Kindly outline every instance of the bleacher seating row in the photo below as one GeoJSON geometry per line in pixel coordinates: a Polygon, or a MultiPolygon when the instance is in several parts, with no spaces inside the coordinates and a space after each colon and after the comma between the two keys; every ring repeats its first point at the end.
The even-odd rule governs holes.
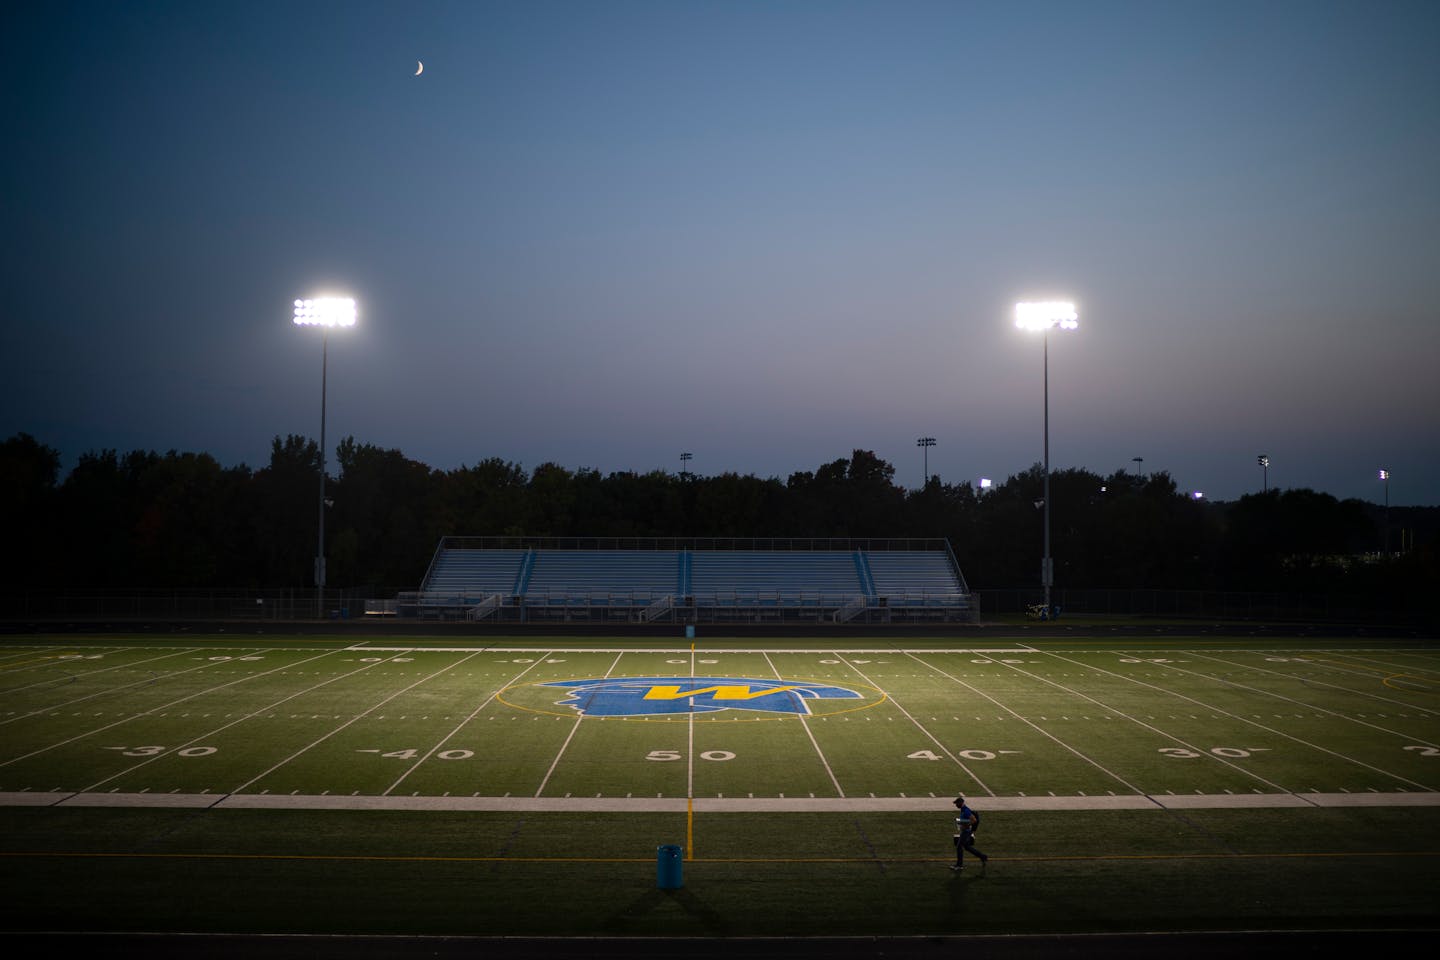
{"type": "Polygon", "coordinates": [[[947,542],[929,540],[930,549],[872,549],[863,545],[850,549],[778,550],[756,549],[566,549],[545,547],[480,548],[443,540],[419,592],[401,598],[417,615],[491,617],[497,619],[593,616],[629,619],[724,619],[727,611],[743,619],[764,611],[789,611],[803,619],[872,619],[871,610],[885,610],[883,617],[962,613],[970,609],[968,590],[947,542]]]}

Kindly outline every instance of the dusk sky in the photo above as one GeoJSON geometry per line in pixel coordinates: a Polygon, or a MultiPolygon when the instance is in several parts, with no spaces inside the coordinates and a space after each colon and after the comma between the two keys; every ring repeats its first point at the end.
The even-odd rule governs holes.
{"type": "Polygon", "coordinates": [[[319,436],[321,336],[291,323],[293,299],[337,291],[357,298],[359,325],[329,337],[327,440],[351,435],[446,470],[490,458],[610,470],[691,470],[781,477],[868,449],[895,465],[901,485],[921,484],[920,436],[936,437],[929,468],[950,483],[1011,476],[1042,459],[1042,340],[1012,326],[1016,300],[1073,298],[1081,328],[1049,336],[1051,468],[1167,470],[1183,488],[1226,501],[1261,488],[1260,453],[1270,455],[1269,484],[1381,501],[1386,467],[1391,504],[1440,504],[1440,2],[1362,2],[963,2],[797,0],[388,3],[18,2],[0,14],[5,255],[0,270],[0,440],[22,431],[61,451],[66,471],[87,450],[209,451],[225,465],[265,466],[273,436],[319,436]]]}

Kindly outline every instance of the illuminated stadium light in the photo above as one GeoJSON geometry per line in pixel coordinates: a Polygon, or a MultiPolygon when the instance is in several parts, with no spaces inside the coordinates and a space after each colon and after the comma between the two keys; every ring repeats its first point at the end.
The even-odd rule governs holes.
{"type": "Polygon", "coordinates": [[[990,490],[992,487],[992,480],[989,478],[980,478],[979,483],[979,488],[982,492],[990,490]]]}
{"type": "Polygon", "coordinates": [[[1066,301],[1045,301],[1041,302],[1020,302],[1015,305],[1015,326],[1023,330],[1042,333],[1043,343],[1044,411],[1044,493],[1040,502],[1044,510],[1044,554],[1042,559],[1041,578],[1044,595],[1044,605],[1047,617],[1052,614],[1051,589],[1053,585],[1053,561],[1050,551],[1050,520],[1048,418],[1048,334],[1051,329],[1070,330],[1078,329],[1078,316],[1074,303],[1066,301]]]}
{"type": "Polygon", "coordinates": [[[1015,305],[1015,324],[1017,328],[1032,331],[1046,331],[1053,328],[1072,330],[1078,328],[1078,316],[1074,303],[1059,301],[1047,301],[1045,302],[1020,302],[1015,305]]]}
{"type": "Polygon", "coordinates": [[[312,325],[326,327],[347,327],[356,325],[357,314],[355,301],[351,298],[330,297],[311,299],[298,299],[294,301],[294,322],[298,325],[312,325]]]}
{"type": "Polygon", "coordinates": [[[314,566],[314,580],[316,587],[316,618],[324,618],[324,604],[323,597],[326,579],[325,536],[324,532],[327,501],[325,494],[326,478],[326,389],[328,358],[328,333],[331,328],[355,326],[357,318],[356,302],[350,297],[321,297],[310,299],[295,299],[294,304],[294,324],[302,326],[318,326],[322,332],[322,371],[321,416],[319,452],[320,456],[318,512],[318,543],[314,566]]]}
{"type": "Polygon", "coordinates": [[[1196,490],[1192,492],[1191,496],[1193,500],[1200,501],[1204,499],[1204,492],[1196,490]]]}

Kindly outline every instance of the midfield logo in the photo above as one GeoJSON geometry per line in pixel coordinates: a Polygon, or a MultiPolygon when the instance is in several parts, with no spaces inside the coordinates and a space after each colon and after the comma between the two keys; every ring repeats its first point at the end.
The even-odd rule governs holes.
{"type": "Polygon", "coordinates": [[[559,681],[542,685],[568,689],[570,694],[557,705],[572,707],[582,716],[613,717],[717,712],[732,709],[808,715],[812,712],[807,701],[821,699],[864,699],[862,694],[845,688],[822,684],[789,681],[740,678],[657,676],[559,681]]]}

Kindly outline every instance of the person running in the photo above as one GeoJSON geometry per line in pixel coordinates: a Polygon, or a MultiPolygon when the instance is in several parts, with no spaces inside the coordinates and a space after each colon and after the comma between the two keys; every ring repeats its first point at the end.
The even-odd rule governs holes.
{"type": "Polygon", "coordinates": [[[956,832],[953,839],[956,851],[956,863],[950,868],[955,871],[963,870],[964,853],[968,850],[972,855],[979,858],[983,869],[989,857],[974,846],[974,837],[979,825],[979,815],[967,805],[964,796],[955,798],[952,804],[960,810],[960,816],[956,817],[956,832]]]}

